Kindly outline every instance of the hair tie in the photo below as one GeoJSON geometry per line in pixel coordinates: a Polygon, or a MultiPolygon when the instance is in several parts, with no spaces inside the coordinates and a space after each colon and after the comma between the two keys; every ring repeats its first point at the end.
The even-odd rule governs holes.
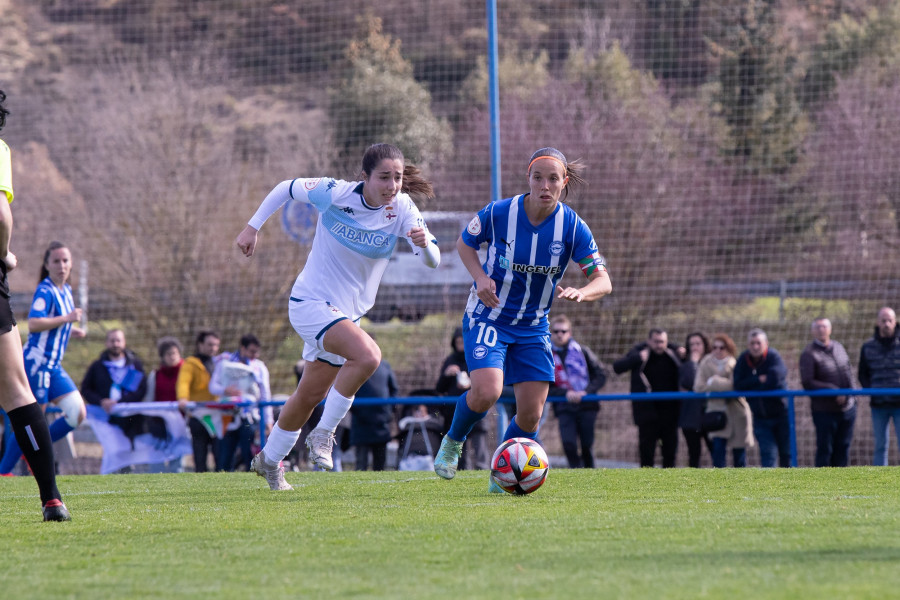
{"type": "Polygon", "coordinates": [[[564,177],[567,173],[567,164],[563,161],[558,158],[548,155],[535,157],[529,164],[527,169],[526,174],[529,174],[534,163],[539,160],[544,159],[549,159],[555,161],[563,167],[564,177]]]}

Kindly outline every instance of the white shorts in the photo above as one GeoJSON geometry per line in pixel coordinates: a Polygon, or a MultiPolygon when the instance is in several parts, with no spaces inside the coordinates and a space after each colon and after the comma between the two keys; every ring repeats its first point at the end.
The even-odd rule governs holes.
{"type": "MultiPolygon", "coordinates": [[[[351,320],[338,308],[325,301],[315,300],[302,300],[291,297],[289,304],[289,320],[295,330],[304,342],[303,359],[307,361],[320,361],[338,367],[342,366],[347,360],[343,357],[326,351],[323,346],[323,337],[327,330],[337,323],[343,320],[351,320]]],[[[359,325],[358,319],[354,324],[359,325]]]]}

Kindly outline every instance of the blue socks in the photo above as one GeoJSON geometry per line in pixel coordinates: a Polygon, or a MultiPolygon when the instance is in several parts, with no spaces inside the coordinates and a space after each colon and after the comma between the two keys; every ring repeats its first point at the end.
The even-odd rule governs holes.
{"type": "MultiPolygon", "coordinates": [[[[5,415],[5,425],[9,434],[6,441],[5,449],[2,460],[0,463],[0,474],[8,474],[14,469],[19,460],[22,456],[22,452],[17,442],[16,437],[12,434],[13,430],[8,416],[5,415]]],[[[55,442],[64,437],[73,429],[64,418],[58,418],[50,424],[49,429],[51,440],[55,442]]]]}
{"type": "Polygon", "coordinates": [[[0,474],[8,474],[13,470],[22,454],[17,442],[11,422],[7,414],[4,411],[4,423],[6,440],[2,461],[0,461],[0,474]]]}
{"type": "MultiPolygon", "coordinates": [[[[460,442],[465,441],[473,426],[487,414],[487,411],[479,413],[474,411],[469,408],[466,401],[467,393],[463,393],[457,401],[452,423],[447,433],[451,439],[460,442]]],[[[517,437],[532,439],[540,442],[538,435],[538,431],[532,432],[527,432],[520,428],[517,423],[514,416],[510,421],[502,439],[505,440],[517,437]]]]}
{"type": "Polygon", "coordinates": [[[526,432],[519,427],[514,416],[510,421],[501,441],[503,441],[514,438],[519,437],[531,439],[538,441],[538,432],[526,432]]]}
{"type": "Polygon", "coordinates": [[[487,414],[487,411],[479,413],[472,411],[468,406],[466,400],[467,396],[467,392],[460,396],[457,402],[451,426],[446,434],[452,439],[459,442],[465,441],[469,432],[471,431],[475,424],[487,414]]]}
{"type": "Polygon", "coordinates": [[[49,425],[49,429],[52,441],[55,442],[61,439],[70,432],[75,429],[69,425],[65,418],[58,418],[49,425]]]}

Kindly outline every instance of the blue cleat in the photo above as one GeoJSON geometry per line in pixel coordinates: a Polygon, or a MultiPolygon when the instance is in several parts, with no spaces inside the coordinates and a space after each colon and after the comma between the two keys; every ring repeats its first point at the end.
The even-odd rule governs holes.
{"type": "Polygon", "coordinates": [[[438,452],[434,460],[434,467],[436,474],[445,479],[452,479],[456,474],[458,463],[462,450],[463,442],[452,440],[449,436],[445,435],[438,452]]]}
{"type": "Polygon", "coordinates": [[[489,483],[489,487],[488,492],[494,494],[502,494],[507,493],[490,477],[489,483]]]}

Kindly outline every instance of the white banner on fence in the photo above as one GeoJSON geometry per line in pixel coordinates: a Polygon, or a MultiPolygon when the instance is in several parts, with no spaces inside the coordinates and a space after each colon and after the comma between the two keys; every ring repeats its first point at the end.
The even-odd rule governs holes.
{"type": "Polygon", "coordinates": [[[177,402],[155,402],[151,403],[122,403],[116,406],[111,416],[98,406],[87,404],[87,420],[102,448],[101,474],[110,474],[129,466],[141,464],[155,464],[173,460],[180,460],[182,456],[192,453],[191,441],[182,415],[177,409],[177,402]],[[127,420],[137,415],[150,418],[141,423],[141,419],[127,420]]]}

